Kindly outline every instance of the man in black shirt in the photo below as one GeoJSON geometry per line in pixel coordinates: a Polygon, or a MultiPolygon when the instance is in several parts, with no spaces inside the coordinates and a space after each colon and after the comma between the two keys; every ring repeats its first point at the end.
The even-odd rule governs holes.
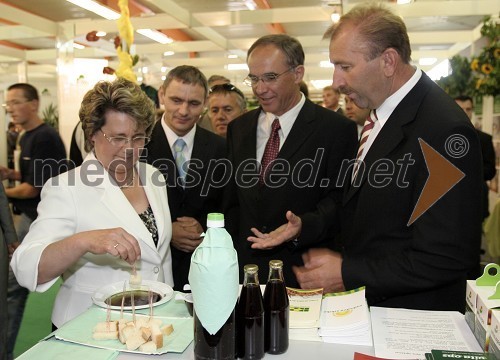
{"type": "MultiPolygon", "coordinates": [[[[16,228],[19,241],[23,240],[37,214],[36,208],[40,200],[40,192],[45,182],[51,177],[58,175],[61,169],[66,169],[66,153],[64,145],[58,133],[44,122],[38,115],[39,103],[38,91],[32,85],[24,83],[17,83],[8,88],[6,96],[6,110],[15,124],[22,127],[24,131],[20,136],[19,144],[21,149],[19,160],[19,171],[0,166],[0,176],[2,180],[6,179],[18,181],[21,183],[4,191],[13,204],[15,212],[20,215],[16,228]]],[[[7,346],[8,358],[11,358],[23,313],[28,291],[18,285],[13,273],[9,269],[8,302],[9,325],[7,346]]]]}

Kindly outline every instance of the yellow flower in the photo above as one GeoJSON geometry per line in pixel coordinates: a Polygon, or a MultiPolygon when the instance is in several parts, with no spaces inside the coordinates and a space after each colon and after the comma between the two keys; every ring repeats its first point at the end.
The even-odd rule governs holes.
{"type": "Polygon", "coordinates": [[[483,81],[481,80],[483,79],[478,79],[476,83],[476,90],[478,90],[481,86],[483,81]]]}
{"type": "Polygon", "coordinates": [[[471,68],[473,71],[477,71],[479,67],[479,63],[478,59],[474,59],[471,64],[471,68]]]}
{"type": "Polygon", "coordinates": [[[117,50],[119,61],[119,65],[115,73],[116,77],[121,77],[133,82],[137,82],[136,76],[132,69],[132,57],[128,52],[122,51],[121,47],[118,47],[117,50]]]}
{"type": "Polygon", "coordinates": [[[494,56],[497,60],[498,59],[500,58],[500,48],[496,48],[494,51],[494,56]]]}
{"type": "Polygon", "coordinates": [[[481,70],[484,74],[488,75],[493,71],[493,67],[489,64],[483,64],[481,68],[481,70]]]}
{"type": "Polygon", "coordinates": [[[130,51],[130,48],[134,40],[134,30],[130,20],[130,15],[128,5],[128,0],[119,0],[118,5],[120,9],[121,15],[117,21],[120,37],[125,42],[127,46],[126,51],[130,51]]]}

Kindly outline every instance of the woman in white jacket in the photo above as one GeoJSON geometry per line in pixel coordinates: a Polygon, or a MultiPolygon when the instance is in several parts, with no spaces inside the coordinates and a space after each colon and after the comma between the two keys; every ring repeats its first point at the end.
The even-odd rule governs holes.
{"type": "Polygon", "coordinates": [[[86,150],[90,152],[80,167],[53,178],[44,185],[38,210],[38,216],[24,240],[14,253],[11,265],[20,284],[32,291],[45,292],[61,275],[63,282],[56,298],[52,315],[52,323],[58,327],[80,314],[92,304],[91,296],[95,290],[104,285],[129,279],[133,263],[143,279],[161,281],[173,286],[171,263],[170,243],[172,231],[165,182],[162,174],[151,166],[137,161],[152,130],[155,117],[155,106],[136,84],[123,79],[118,79],[112,82],[100,82],[84,96],[79,114],[86,141],[86,150]]]}

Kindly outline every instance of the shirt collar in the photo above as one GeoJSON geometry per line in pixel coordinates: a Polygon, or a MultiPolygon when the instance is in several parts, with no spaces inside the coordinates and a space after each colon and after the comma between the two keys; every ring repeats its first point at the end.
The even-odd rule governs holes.
{"type": "Polygon", "coordinates": [[[285,113],[280,116],[275,116],[274,114],[270,113],[266,113],[265,119],[266,125],[271,130],[272,123],[276,117],[278,117],[280,122],[281,130],[285,138],[286,138],[290,131],[305,102],[305,97],[303,93],[301,93],[301,98],[297,104],[292,108],[285,113]]]}
{"type": "Polygon", "coordinates": [[[183,136],[179,136],[168,126],[164,120],[164,118],[165,114],[164,113],[161,119],[161,124],[163,129],[165,133],[171,150],[173,151],[174,142],[179,138],[181,138],[185,141],[186,145],[186,149],[190,152],[192,151],[194,144],[194,139],[197,125],[193,126],[193,127],[187,134],[183,136]]]}
{"type": "Polygon", "coordinates": [[[411,78],[399,89],[385,100],[376,110],[377,117],[379,122],[381,126],[383,126],[397,106],[403,99],[411,90],[415,86],[422,76],[422,72],[420,68],[415,68],[415,71],[411,78]]]}

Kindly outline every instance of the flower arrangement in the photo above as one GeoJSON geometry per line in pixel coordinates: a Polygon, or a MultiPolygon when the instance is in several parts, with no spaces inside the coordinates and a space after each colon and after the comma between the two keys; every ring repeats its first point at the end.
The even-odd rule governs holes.
{"type": "Polygon", "coordinates": [[[472,71],[474,90],[475,95],[490,95],[494,96],[499,94],[500,84],[500,24],[497,20],[487,17],[483,21],[483,25],[481,29],[481,35],[485,36],[488,40],[488,44],[484,47],[479,55],[471,59],[470,67],[472,71]]]}
{"type": "Polygon", "coordinates": [[[448,94],[452,97],[463,95],[474,96],[474,87],[471,85],[473,80],[472,72],[469,60],[465,57],[459,55],[455,55],[450,60],[450,65],[452,72],[451,74],[436,81],[439,86],[448,94]]]}
{"type": "MultiPolygon", "coordinates": [[[[103,67],[103,73],[111,75],[114,74],[118,77],[121,77],[131,81],[137,83],[137,79],[132,67],[137,64],[139,57],[137,54],[133,55],[131,51],[134,39],[134,30],[130,18],[130,14],[128,4],[128,0],[119,0],[118,5],[120,9],[120,17],[117,21],[119,36],[115,36],[114,43],[117,52],[119,63],[118,67],[116,70],[110,67],[103,67]]],[[[97,31],[93,31],[86,34],[86,39],[89,41],[98,41],[97,31]]]]}

